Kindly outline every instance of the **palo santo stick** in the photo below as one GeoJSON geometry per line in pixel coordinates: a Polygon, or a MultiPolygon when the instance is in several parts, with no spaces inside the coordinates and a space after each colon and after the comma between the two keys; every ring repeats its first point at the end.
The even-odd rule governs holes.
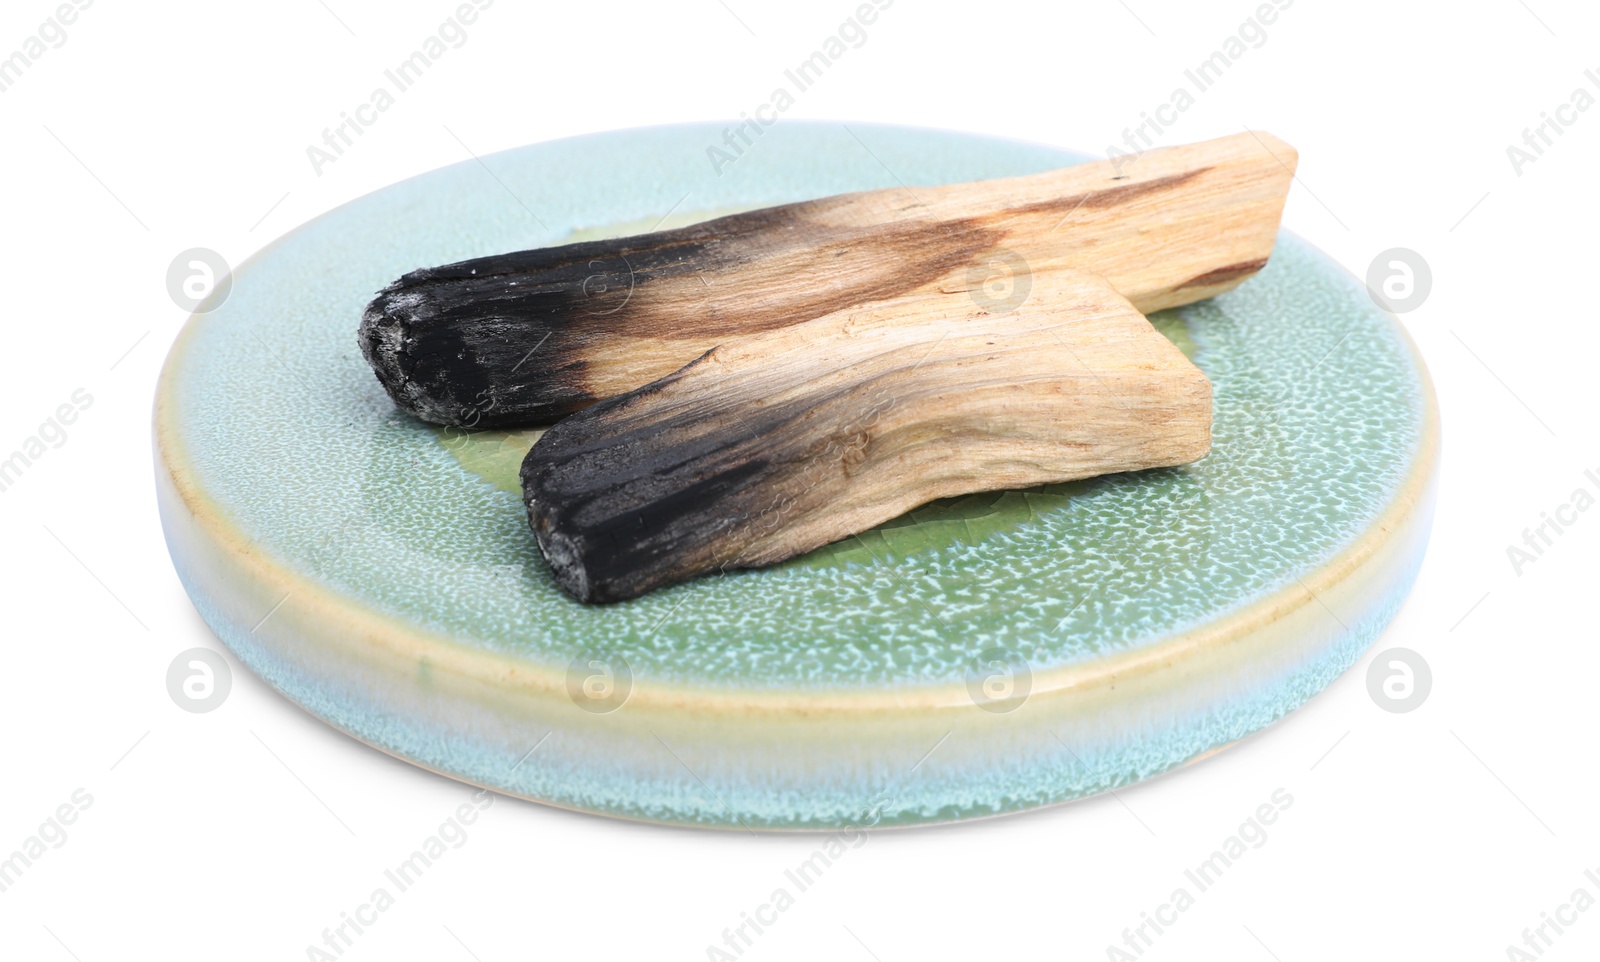
{"type": "Polygon", "coordinates": [[[1059,270],[1034,279],[1032,295],[1022,307],[994,315],[975,306],[970,292],[921,293],[728,342],[676,372],[633,392],[600,402],[550,428],[531,449],[520,470],[531,526],[559,584],[584,602],[615,602],[713,570],[768,565],[861,531],[936,498],[1191,462],[1206,455],[1210,441],[1210,382],[1124,298],[1097,276],[1059,270]]]}
{"type": "Polygon", "coordinates": [[[733,215],[677,230],[493,256],[409,273],[385,289],[366,310],[360,330],[363,353],[398,406],[423,420],[465,427],[493,427],[546,422],[664,376],[729,338],[785,327],[848,307],[1027,267],[1066,266],[1100,274],[1142,313],[1191,302],[1228,290],[1266,264],[1297,157],[1294,149],[1267,134],[1244,133],[1192,145],[1151,150],[1120,174],[1106,161],[1028,176],[939,187],[900,188],[849,194],[733,215]]]}

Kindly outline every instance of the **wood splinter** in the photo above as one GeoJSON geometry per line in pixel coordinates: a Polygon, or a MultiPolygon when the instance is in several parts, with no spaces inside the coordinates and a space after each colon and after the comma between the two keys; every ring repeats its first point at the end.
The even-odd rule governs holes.
{"type": "Polygon", "coordinates": [[[388,286],[367,308],[360,327],[361,350],[398,407],[428,422],[475,429],[545,423],[669,374],[721,342],[806,321],[865,303],[935,288],[976,272],[1067,266],[1099,274],[1143,313],[1189,303],[1229,290],[1266,264],[1297,158],[1294,149],[1268,134],[1248,132],[1196,144],[1150,150],[1134,161],[1090,163],[1028,176],[935,187],[898,188],[843,195],[742,213],[676,230],[499,255],[413,271],[388,286]]]}
{"type": "Polygon", "coordinates": [[[574,414],[547,431],[528,454],[520,471],[532,529],[562,588],[585,602],[615,602],[708,572],[772,564],[866,529],[937,498],[1192,462],[1206,455],[1210,445],[1211,391],[1207,378],[1128,301],[1099,276],[1065,270],[1033,275],[1031,296],[1018,308],[990,314],[972,290],[931,291],[825,316],[719,345],[672,375],[574,414]]]}

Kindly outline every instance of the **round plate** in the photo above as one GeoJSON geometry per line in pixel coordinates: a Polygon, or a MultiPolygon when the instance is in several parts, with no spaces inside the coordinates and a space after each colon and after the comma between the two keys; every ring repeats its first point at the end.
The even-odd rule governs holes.
{"type": "Polygon", "coordinates": [[[1425,550],[1437,459],[1437,414],[1429,380],[1406,335],[1341,268],[1287,234],[1264,271],[1227,295],[1151,318],[1214,382],[1214,450],[1196,465],[935,503],[862,536],[772,568],[701,579],[615,606],[584,607],[557,589],[529,533],[513,475],[531,434],[460,435],[415,422],[394,409],[357,351],[356,324],[373,291],[414,267],[685,221],[691,216],[844,192],[1032,173],[1084,159],[1050,148],[944,132],[783,122],[727,163],[721,127],[691,126],[624,131],[532,146],[428,173],[347,204],[278,240],[237,271],[226,303],[191,319],[171,351],[159,388],[154,421],[161,516],[175,566],[200,613],[245,665],[309,711],[366,743],[465,781],[560,806],[641,820],[735,828],[807,828],[936,822],[1009,812],[1089,795],[1156,775],[1233,742],[1292,710],[1350,666],[1397,610],[1425,550]]]}

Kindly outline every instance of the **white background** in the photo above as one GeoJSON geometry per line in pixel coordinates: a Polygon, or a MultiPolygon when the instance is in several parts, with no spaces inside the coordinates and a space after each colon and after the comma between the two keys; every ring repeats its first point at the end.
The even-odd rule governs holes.
{"type": "MultiPolygon", "coordinates": [[[[855,2],[495,3],[452,50],[338,162],[315,174],[305,152],[455,9],[456,0],[115,4],[101,0],[0,97],[0,455],[12,451],[80,387],[94,404],[0,499],[4,575],[0,855],[12,850],[81,787],[94,803],[0,898],[0,956],[22,959],[301,959],[471,792],[366,748],[322,725],[236,666],[232,697],[212,714],[186,714],[169,699],[163,676],[178,651],[219,644],[193,611],[169,564],[155,514],[148,423],[158,365],[186,317],[165,292],[167,263],[183,248],[209,246],[232,262],[331,207],[416,173],[517,145],[619,127],[730,118],[753,108],[855,8],[855,2]]],[[[1295,798],[1268,836],[1144,953],[1147,959],[1498,958],[1582,887],[1600,897],[1595,781],[1596,575],[1600,565],[1600,510],[1583,513],[1547,553],[1517,574],[1506,551],[1599,470],[1594,265],[1600,108],[1584,113],[1539,160],[1515,172],[1506,149],[1600,71],[1594,5],[1544,0],[1443,4],[1299,0],[1160,140],[1175,144],[1259,127],[1290,141],[1302,156],[1285,223],[1361,276],[1381,250],[1410,247],[1432,264],[1432,296],[1404,319],[1436,378],[1444,419],[1444,477],[1431,549],[1410,602],[1373,650],[1410,646],[1433,666],[1432,696],[1409,715],[1380,711],[1365,689],[1371,655],[1304,709],[1211,761],[1109,797],[986,823],[879,834],[841,860],[744,954],[746,958],[931,959],[995,953],[1098,960],[1278,787],[1295,798]]],[[[707,947],[768,896],[817,839],[654,829],[499,799],[455,849],[348,950],[345,959],[707,958],[707,947]]],[[[956,128],[1101,152],[1156,106],[1256,8],[1252,0],[946,4],[899,0],[787,115],[956,128]]],[[[20,47],[54,9],[54,0],[9,0],[0,11],[0,57],[20,47]]],[[[1593,958],[1600,949],[1600,909],[1589,910],[1545,951],[1546,959],[1593,958]]]]}

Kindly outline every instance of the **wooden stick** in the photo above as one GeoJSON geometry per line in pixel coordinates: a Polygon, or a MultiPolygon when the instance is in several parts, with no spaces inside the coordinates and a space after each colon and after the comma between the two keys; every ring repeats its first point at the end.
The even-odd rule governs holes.
{"type": "Polygon", "coordinates": [[[1190,462],[1206,455],[1210,443],[1211,395],[1209,381],[1124,298],[1096,275],[1060,270],[1035,277],[1026,304],[1001,314],[974,305],[979,289],[920,293],[727,342],[664,379],[594,405],[554,426],[530,449],[521,472],[531,527],[560,584],[581,601],[612,602],[711,571],[769,565],[858,532],[937,498],[1190,462]]]}
{"type": "Polygon", "coordinates": [[[1036,175],[939,187],[898,188],[845,195],[743,213],[676,230],[482,258],[408,273],[383,291],[367,309],[361,327],[361,348],[399,407],[427,421],[466,427],[497,427],[546,422],[664,376],[725,340],[793,325],[862,303],[1055,265],[1101,274],[1141,312],[1184,304],[1228,290],[1265,265],[1297,158],[1294,149],[1267,134],[1244,133],[1192,145],[1151,150],[1120,174],[1110,162],[1091,163],[1036,175]]]}

